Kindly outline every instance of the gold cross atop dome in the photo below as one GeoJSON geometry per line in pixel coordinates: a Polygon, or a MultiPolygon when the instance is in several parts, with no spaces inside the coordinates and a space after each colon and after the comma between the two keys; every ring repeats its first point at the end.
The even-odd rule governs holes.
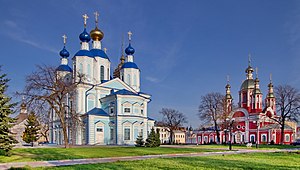
{"type": "Polygon", "coordinates": [[[96,10],[96,12],[94,12],[96,25],[97,26],[99,14],[96,10]]]}
{"type": "Polygon", "coordinates": [[[256,70],[256,78],[258,78],[258,68],[257,66],[255,72],[256,70]]]}
{"type": "Polygon", "coordinates": [[[227,77],[227,84],[229,84],[230,79],[228,78],[230,78],[228,74],[227,77]]]}
{"type": "Polygon", "coordinates": [[[128,38],[131,42],[132,33],[130,30],[128,33],[128,38]]]}
{"type": "Polygon", "coordinates": [[[62,36],[64,45],[66,45],[67,36],[65,34],[62,36]]]}
{"type": "Polygon", "coordinates": [[[251,66],[251,54],[249,52],[248,59],[248,66],[251,66]]]}
{"type": "Polygon", "coordinates": [[[82,16],[84,20],[84,25],[86,28],[87,20],[89,18],[87,14],[85,14],[82,16]]]}

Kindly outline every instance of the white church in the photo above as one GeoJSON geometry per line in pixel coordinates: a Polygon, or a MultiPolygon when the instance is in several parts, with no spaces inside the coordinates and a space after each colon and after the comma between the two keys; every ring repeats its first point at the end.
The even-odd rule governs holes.
{"type": "MultiPolygon", "coordinates": [[[[72,102],[76,107],[76,113],[80,114],[82,125],[76,127],[76,144],[79,145],[134,145],[138,135],[142,135],[145,140],[149,131],[154,125],[154,120],[148,117],[148,104],[151,100],[151,95],[141,92],[140,79],[140,70],[134,60],[135,49],[132,47],[131,42],[132,33],[128,31],[128,46],[125,50],[126,56],[122,55],[119,63],[112,76],[111,62],[105,50],[101,44],[104,34],[98,27],[98,18],[99,14],[95,11],[95,18],[96,26],[89,34],[86,27],[88,16],[83,14],[84,22],[84,30],[79,36],[81,46],[79,50],[72,59],[73,64],[72,69],[68,64],[69,53],[65,47],[66,41],[66,36],[64,36],[64,48],[60,51],[61,63],[56,70],[58,74],[63,75],[76,81],[79,73],[86,75],[86,79],[76,88],[76,94],[75,101],[71,101],[67,101],[68,105],[72,102]]],[[[53,121],[50,126],[49,137],[51,143],[60,144],[64,142],[62,130],[59,123],[55,117],[55,113],[52,113],[51,117],[53,121]]],[[[74,135],[69,135],[70,138],[74,135]]]]}

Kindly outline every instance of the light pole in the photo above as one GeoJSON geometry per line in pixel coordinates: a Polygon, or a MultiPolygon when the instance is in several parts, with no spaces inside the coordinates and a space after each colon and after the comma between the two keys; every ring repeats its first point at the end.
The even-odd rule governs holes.
{"type": "Polygon", "coordinates": [[[256,148],[258,148],[259,144],[259,139],[260,141],[259,134],[260,122],[258,119],[257,124],[257,137],[256,148]]]}
{"type": "Polygon", "coordinates": [[[256,148],[260,147],[259,146],[259,134],[260,124],[260,120],[258,119],[257,121],[253,121],[253,123],[256,123],[257,130],[256,133],[256,148]]]}

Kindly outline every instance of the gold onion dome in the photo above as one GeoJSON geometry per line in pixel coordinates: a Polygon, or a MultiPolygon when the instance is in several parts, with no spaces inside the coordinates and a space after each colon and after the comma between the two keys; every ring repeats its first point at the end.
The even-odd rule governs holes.
{"type": "Polygon", "coordinates": [[[25,102],[22,102],[21,105],[22,108],[25,108],[26,106],[25,102]]]}
{"type": "Polygon", "coordinates": [[[94,42],[95,41],[101,41],[103,39],[104,35],[104,33],[100,30],[99,30],[97,26],[95,29],[90,32],[90,35],[94,42]]]}

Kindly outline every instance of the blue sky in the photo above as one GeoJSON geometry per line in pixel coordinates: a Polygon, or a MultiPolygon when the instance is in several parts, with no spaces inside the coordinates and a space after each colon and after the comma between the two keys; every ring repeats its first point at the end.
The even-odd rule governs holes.
{"type": "Polygon", "coordinates": [[[133,32],[132,44],[136,51],[135,56],[135,61],[141,70],[142,82],[142,91],[152,94],[152,101],[149,106],[149,116],[160,120],[159,110],[163,107],[174,108],[186,114],[190,125],[197,127],[199,123],[197,111],[201,95],[211,92],[220,92],[225,93],[226,75],[230,75],[230,79],[234,101],[238,103],[238,92],[241,84],[245,77],[244,71],[247,66],[248,54],[251,53],[253,67],[258,67],[261,89],[266,95],[270,72],[272,73],[274,85],[289,84],[299,88],[300,82],[299,70],[300,56],[300,2],[295,0],[286,1],[266,0],[253,0],[249,1],[231,0],[218,0],[214,1],[190,0],[184,1],[167,0],[163,1],[159,0],[146,1],[140,0],[91,1],[75,0],[70,1],[60,0],[41,1],[37,0],[23,1],[14,1],[0,0],[0,30],[1,64],[11,80],[9,90],[10,94],[23,89],[25,76],[36,70],[34,65],[47,64],[58,66],[61,62],[58,53],[62,47],[62,35],[66,33],[68,37],[67,48],[72,56],[79,50],[80,46],[78,36],[83,30],[82,14],[87,13],[90,17],[87,27],[89,31],[94,28],[93,11],[100,11],[99,26],[104,33],[103,46],[108,48],[108,54],[114,68],[118,63],[121,52],[121,44],[122,38],[129,30],[133,32]]]}

